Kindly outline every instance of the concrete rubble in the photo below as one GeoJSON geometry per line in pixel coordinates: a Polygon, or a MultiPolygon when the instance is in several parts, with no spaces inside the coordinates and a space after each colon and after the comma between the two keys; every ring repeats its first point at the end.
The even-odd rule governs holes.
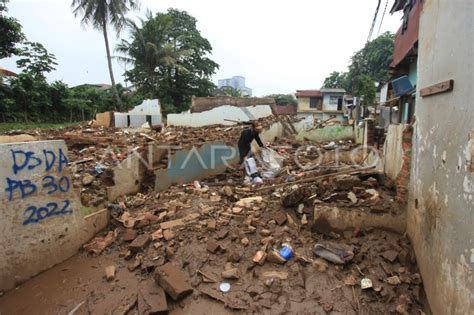
{"type": "MultiPolygon", "coordinates": [[[[257,187],[243,186],[241,169],[229,169],[195,183],[175,185],[160,193],[154,190],[154,173],[144,168],[137,191],[129,194],[119,194],[110,200],[106,189],[115,185],[113,169],[136,152],[145,157],[150,143],[165,144],[184,148],[218,140],[234,145],[242,129],[241,124],[229,127],[215,126],[207,128],[167,128],[160,132],[152,130],[138,132],[85,126],[58,131],[31,131],[32,136],[42,139],[64,139],[68,146],[75,187],[80,189],[83,206],[109,208],[111,219],[109,227],[84,247],[84,251],[113,261],[105,270],[104,280],[114,284],[125,273],[136,279],[136,286],[128,286],[129,297],[114,305],[129,314],[164,314],[198,301],[216,303],[230,312],[261,313],[325,313],[364,314],[386,313],[415,314],[425,310],[422,284],[411,245],[406,237],[396,233],[397,226],[368,227],[360,220],[352,220],[338,225],[333,213],[355,213],[373,216],[398,216],[400,212],[395,200],[397,193],[394,183],[372,167],[353,168],[348,160],[335,161],[329,157],[334,148],[324,149],[325,143],[298,141],[291,137],[280,138],[271,146],[285,157],[281,174],[257,187]],[[293,158],[294,154],[299,154],[299,164],[307,165],[324,157],[320,168],[301,170],[293,158]],[[229,292],[222,292],[218,285],[224,282],[230,284],[229,292]],[[282,254],[281,249],[286,246],[292,252],[288,259],[282,254]],[[363,289],[360,282],[369,278],[372,287],[363,289]],[[308,145],[308,149],[297,151],[303,145],[308,145]]],[[[88,297],[88,311],[104,310],[106,301],[88,297]]],[[[348,151],[357,146],[351,140],[336,142],[339,150],[348,151]]],[[[168,157],[166,153],[150,169],[166,168],[168,157]]],[[[263,120],[268,128],[274,121],[274,116],[263,120]]],[[[112,291],[102,291],[104,295],[114,300],[112,291]]]]}

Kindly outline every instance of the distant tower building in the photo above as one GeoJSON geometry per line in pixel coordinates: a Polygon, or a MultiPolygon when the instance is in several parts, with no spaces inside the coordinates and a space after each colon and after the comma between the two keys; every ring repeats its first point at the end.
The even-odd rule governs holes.
{"type": "Polygon", "coordinates": [[[241,91],[243,97],[244,96],[252,96],[252,89],[245,86],[245,77],[241,76],[234,76],[231,78],[218,80],[218,88],[220,88],[231,87],[240,91],[241,91]]]}

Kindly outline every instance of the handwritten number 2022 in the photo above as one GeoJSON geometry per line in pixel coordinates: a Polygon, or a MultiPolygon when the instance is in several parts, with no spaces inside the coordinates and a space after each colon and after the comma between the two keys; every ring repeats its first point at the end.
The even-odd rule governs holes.
{"type": "Polygon", "coordinates": [[[49,217],[70,214],[73,212],[69,207],[71,202],[68,200],[64,200],[64,205],[60,210],[57,203],[53,202],[48,203],[45,207],[41,207],[31,206],[26,209],[24,213],[28,218],[23,222],[23,225],[29,225],[27,224],[37,223],[49,217]]]}

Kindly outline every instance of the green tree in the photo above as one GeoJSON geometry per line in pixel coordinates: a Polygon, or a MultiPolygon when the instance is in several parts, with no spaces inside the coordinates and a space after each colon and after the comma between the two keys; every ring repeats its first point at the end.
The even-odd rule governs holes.
{"type": "Polygon", "coordinates": [[[346,72],[342,72],[334,71],[325,79],[322,87],[325,88],[342,88],[348,90],[348,73],[346,72]]]}
{"type": "Polygon", "coordinates": [[[146,15],[146,20],[140,18],[141,26],[130,20],[128,22],[131,33],[132,41],[123,40],[116,46],[116,51],[122,54],[119,58],[123,61],[134,65],[134,68],[126,73],[128,80],[132,82],[149,98],[155,98],[159,97],[158,83],[163,74],[160,70],[169,67],[177,66],[177,61],[180,57],[172,44],[167,42],[167,35],[171,26],[171,17],[162,15],[155,18],[149,10],[146,15]]]}
{"type": "Polygon", "coordinates": [[[50,54],[47,50],[42,44],[35,42],[26,42],[24,47],[19,50],[18,54],[21,58],[17,60],[17,66],[25,71],[40,79],[45,80],[44,72],[48,73],[56,69],[54,67],[56,64],[57,66],[55,54],[50,54]]]}
{"type": "Polygon", "coordinates": [[[369,77],[380,86],[390,78],[389,70],[389,66],[393,58],[394,40],[396,35],[386,32],[375,39],[367,43],[364,48],[358,51],[352,56],[348,74],[349,82],[349,87],[351,90],[358,85],[358,81],[365,75],[369,77]]]}
{"type": "Polygon", "coordinates": [[[21,24],[14,18],[6,16],[5,14],[7,11],[6,4],[7,0],[0,0],[0,59],[10,57],[18,52],[17,44],[22,42],[25,38],[23,33],[21,24]]]}
{"type": "Polygon", "coordinates": [[[131,32],[131,41],[122,41],[116,50],[125,56],[122,58],[133,65],[133,69],[126,72],[127,79],[135,85],[143,95],[159,99],[164,106],[165,113],[173,111],[183,111],[189,109],[192,96],[208,96],[216,86],[211,82],[211,76],[219,66],[207,56],[212,52],[212,47],[208,40],[202,37],[196,26],[197,20],[186,12],[170,8],[166,13],[159,13],[154,16],[149,12],[144,20],[142,20],[140,26],[130,22],[131,32]]]}
{"type": "Polygon", "coordinates": [[[228,96],[235,97],[242,97],[242,92],[239,90],[229,86],[228,87],[224,87],[221,89],[224,94],[228,96]]]}
{"type": "Polygon", "coordinates": [[[72,0],[73,14],[76,16],[82,16],[81,22],[103,32],[106,49],[109,71],[112,87],[112,92],[119,110],[122,109],[122,103],[117,91],[112,66],[112,62],[109,44],[108,33],[108,25],[112,26],[116,30],[117,34],[121,32],[125,24],[126,19],[125,16],[128,11],[138,9],[139,5],[138,0],[72,0]]]}
{"type": "Polygon", "coordinates": [[[265,97],[274,98],[275,100],[276,105],[286,106],[291,105],[297,105],[297,101],[293,95],[291,94],[272,94],[265,97]]]}
{"type": "Polygon", "coordinates": [[[354,95],[360,96],[361,100],[361,104],[364,105],[373,105],[375,101],[376,95],[376,90],[375,83],[369,75],[363,74],[363,75],[359,77],[354,88],[354,95]]]}
{"type": "Polygon", "coordinates": [[[48,92],[49,92],[49,87],[47,82],[42,78],[35,77],[33,73],[23,71],[16,77],[10,78],[10,86],[12,93],[12,101],[15,103],[14,108],[10,108],[15,112],[22,113],[23,117],[22,117],[25,122],[41,120],[41,115],[46,115],[51,105],[48,92]]]}

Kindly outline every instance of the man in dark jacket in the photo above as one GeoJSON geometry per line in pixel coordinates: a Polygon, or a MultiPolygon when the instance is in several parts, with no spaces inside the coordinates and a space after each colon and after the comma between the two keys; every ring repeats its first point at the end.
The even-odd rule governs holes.
{"type": "Polygon", "coordinates": [[[263,128],[261,124],[257,123],[252,123],[251,128],[245,128],[242,132],[239,139],[238,144],[239,151],[240,157],[240,164],[242,164],[245,158],[250,154],[252,141],[255,140],[260,147],[265,147],[261,140],[259,136],[263,128]]]}

